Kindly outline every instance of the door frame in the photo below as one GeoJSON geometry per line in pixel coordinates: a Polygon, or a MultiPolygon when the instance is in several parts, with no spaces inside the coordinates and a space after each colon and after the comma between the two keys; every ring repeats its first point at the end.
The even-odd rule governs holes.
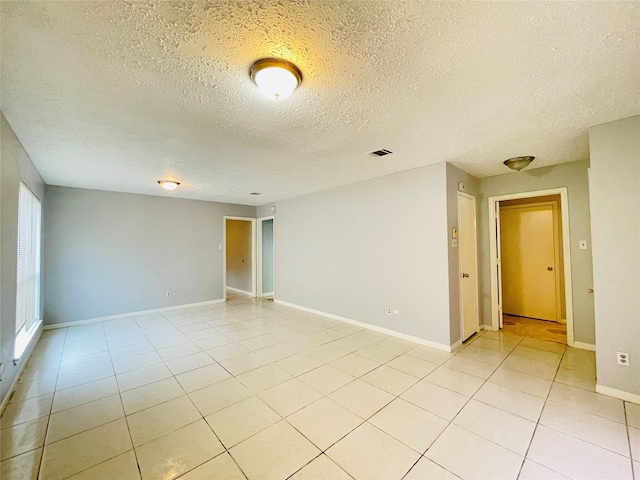
{"type": "Polygon", "coordinates": [[[276,279],[275,270],[275,215],[270,216],[262,217],[257,218],[257,248],[256,253],[257,269],[256,273],[257,281],[256,286],[257,284],[256,297],[265,297],[265,292],[263,292],[262,277],[263,272],[262,269],[262,244],[263,240],[262,233],[262,223],[269,220],[273,221],[273,265],[273,292],[266,292],[266,298],[275,298],[275,283],[276,279]]]}
{"type": "Polygon", "coordinates": [[[499,202],[509,200],[539,197],[553,195],[560,195],[560,201],[562,232],[562,243],[564,266],[564,279],[567,332],[567,345],[574,347],[574,324],[571,265],[571,238],[569,224],[569,210],[568,189],[564,187],[550,189],[524,192],[494,196],[488,197],[489,219],[490,253],[491,297],[492,319],[491,327],[492,331],[497,331],[501,327],[502,313],[502,281],[499,273],[501,256],[499,240],[500,225],[499,220],[499,202]]]}
{"type": "MultiPolygon", "coordinates": [[[[479,276],[478,253],[477,241],[478,237],[477,224],[477,200],[475,196],[459,191],[457,193],[457,204],[458,232],[460,232],[460,206],[459,197],[463,197],[473,201],[473,221],[475,234],[474,253],[476,268],[475,282],[476,292],[476,317],[477,321],[475,334],[480,330],[480,316],[479,293],[479,276]]],[[[466,340],[464,337],[464,315],[463,302],[462,251],[462,247],[458,238],[458,268],[460,321],[460,336],[462,343],[466,340]]],[[[468,337],[469,339],[473,334],[468,337]]]]}
{"type": "Polygon", "coordinates": [[[247,221],[251,222],[251,251],[252,255],[251,264],[252,280],[251,282],[252,288],[251,292],[244,292],[246,293],[250,293],[251,297],[256,297],[256,219],[248,217],[228,216],[223,216],[223,294],[223,298],[226,303],[227,297],[226,293],[227,287],[227,275],[226,266],[227,268],[226,255],[227,251],[226,226],[227,220],[247,221]]]}

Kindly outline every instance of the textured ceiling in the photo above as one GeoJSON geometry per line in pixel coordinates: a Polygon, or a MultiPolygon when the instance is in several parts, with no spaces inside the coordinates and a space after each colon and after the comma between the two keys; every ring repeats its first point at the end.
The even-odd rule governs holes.
{"type": "Polygon", "coordinates": [[[282,1],[195,2],[79,1],[13,2],[1,1],[2,110],[48,184],[258,205],[389,173],[447,161],[478,177],[508,172],[501,161],[515,155],[536,155],[532,168],[588,159],[588,127],[640,113],[640,2],[562,2],[282,1]],[[288,99],[277,103],[261,96],[247,74],[252,61],[265,56],[281,57],[298,64],[304,75],[303,85],[288,99]],[[155,180],[174,177],[184,184],[172,193],[161,192],[155,180]],[[366,152],[387,147],[395,154],[373,159],[366,152]]]}

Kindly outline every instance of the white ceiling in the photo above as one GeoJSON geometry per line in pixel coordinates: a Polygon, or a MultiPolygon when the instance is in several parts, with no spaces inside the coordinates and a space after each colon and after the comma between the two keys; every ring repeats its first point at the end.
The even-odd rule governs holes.
{"type": "Polygon", "coordinates": [[[2,78],[1,108],[48,184],[258,205],[398,171],[447,161],[478,177],[508,172],[501,161],[517,155],[536,155],[531,168],[588,159],[588,127],[640,113],[640,2],[557,2],[287,1],[187,2],[87,1],[13,2],[1,1],[2,78]],[[304,74],[303,84],[289,99],[275,103],[261,96],[247,74],[252,61],[270,55],[296,62],[304,74]],[[164,194],[155,181],[172,176],[183,183],[178,190],[164,194]],[[366,153],[384,147],[396,153],[383,158],[372,158],[366,153]]]}

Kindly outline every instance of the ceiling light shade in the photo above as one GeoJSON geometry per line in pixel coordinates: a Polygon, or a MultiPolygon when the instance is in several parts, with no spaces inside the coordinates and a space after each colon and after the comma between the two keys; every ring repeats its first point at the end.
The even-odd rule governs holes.
{"type": "Polygon", "coordinates": [[[302,80],[302,75],[297,66],[285,60],[273,58],[265,58],[256,61],[252,66],[250,70],[250,76],[253,81],[259,88],[262,94],[266,97],[272,99],[283,99],[289,97],[300,84],[302,80]]]}
{"type": "Polygon", "coordinates": [[[179,182],[171,180],[158,180],[158,184],[164,189],[170,191],[176,189],[180,184],[179,182]]]}
{"type": "Polygon", "coordinates": [[[520,156],[518,157],[514,157],[504,161],[504,165],[514,170],[519,171],[525,168],[534,160],[535,156],[520,156]]]}

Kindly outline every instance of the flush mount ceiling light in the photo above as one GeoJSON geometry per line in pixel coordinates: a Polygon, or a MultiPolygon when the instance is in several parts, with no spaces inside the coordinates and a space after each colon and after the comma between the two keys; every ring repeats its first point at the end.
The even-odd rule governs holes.
{"type": "Polygon", "coordinates": [[[525,168],[534,160],[535,156],[521,156],[517,157],[513,157],[503,162],[506,166],[514,170],[520,171],[525,168]]]}
{"type": "Polygon", "coordinates": [[[292,63],[285,60],[274,58],[263,58],[255,62],[250,69],[250,76],[253,82],[257,85],[264,96],[271,99],[283,99],[289,97],[293,92],[302,82],[302,74],[298,67],[292,63]]]}
{"type": "Polygon", "coordinates": [[[158,184],[164,189],[170,191],[176,189],[180,184],[179,182],[171,180],[158,180],[158,184]]]}

